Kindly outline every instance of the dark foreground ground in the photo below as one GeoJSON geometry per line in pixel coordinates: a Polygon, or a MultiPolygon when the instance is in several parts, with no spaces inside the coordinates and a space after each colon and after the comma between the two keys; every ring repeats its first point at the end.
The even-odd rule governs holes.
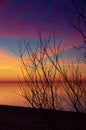
{"type": "Polygon", "coordinates": [[[69,112],[61,111],[55,111],[54,113],[51,111],[47,110],[43,110],[33,109],[21,107],[5,106],[0,106],[0,130],[54,130],[54,128],[53,126],[55,121],[56,123],[57,130],[86,130],[86,114],[82,113],[69,112]]]}

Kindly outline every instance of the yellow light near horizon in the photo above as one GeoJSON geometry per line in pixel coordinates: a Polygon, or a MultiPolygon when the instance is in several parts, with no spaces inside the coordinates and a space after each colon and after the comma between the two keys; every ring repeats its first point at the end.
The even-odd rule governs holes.
{"type": "MultiPolygon", "coordinates": [[[[19,78],[22,80],[24,80],[24,79],[21,69],[22,68],[25,75],[28,79],[29,81],[29,75],[28,77],[27,73],[23,67],[22,65],[21,67],[20,58],[16,58],[10,54],[6,51],[5,50],[1,50],[0,57],[1,58],[0,63],[0,81],[5,81],[3,80],[10,81],[18,81],[18,76],[19,74],[19,78]]],[[[68,70],[70,66],[71,69],[74,67],[72,66],[77,67],[77,64],[74,63],[74,64],[69,63],[68,65],[66,58],[63,63],[61,61],[59,62],[62,67],[67,69],[69,72],[68,71],[69,75],[71,75],[69,70],[68,70]]],[[[79,64],[80,70],[80,71],[84,77],[85,74],[85,70],[86,64],[79,64]]],[[[50,61],[46,61],[46,65],[44,67],[46,68],[47,67],[46,71],[48,71],[48,67],[49,69],[53,67],[52,63],[50,61]]],[[[28,56],[23,59],[26,61],[27,61],[28,58],[28,63],[30,63],[30,58],[29,60],[28,56]]],[[[31,72],[33,71],[34,74],[34,70],[32,70],[31,70],[28,66],[28,71],[31,75],[31,72]]],[[[41,69],[39,69],[39,71],[41,75],[42,78],[43,74],[43,73],[41,69]]],[[[54,73],[52,70],[52,76],[53,78],[53,73],[54,73]]],[[[59,74],[57,71],[57,78],[59,74]]],[[[39,55],[38,56],[40,59],[39,55]]],[[[44,62],[43,64],[45,64],[44,62]]],[[[39,78],[40,80],[40,77],[39,78]]]]}
{"type": "Polygon", "coordinates": [[[17,73],[18,69],[17,71],[18,65],[18,60],[13,56],[7,52],[7,50],[0,49],[0,81],[6,81],[4,80],[9,81],[7,80],[11,81],[9,80],[15,80],[17,77],[17,73]]]}

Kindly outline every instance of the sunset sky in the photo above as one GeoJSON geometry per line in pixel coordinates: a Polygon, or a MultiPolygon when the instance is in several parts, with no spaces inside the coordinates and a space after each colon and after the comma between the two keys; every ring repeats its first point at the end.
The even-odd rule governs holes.
{"type": "MultiPolygon", "coordinates": [[[[80,36],[79,32],[74,29],[68,22],[65,16],[65,14],[64,7],[70,5],[70,0],[0,0],[0,81],[13,81],[17,80],[17,76],[19,72],[19,69],[20,65],[18,59],[20,58],[14,54],[12,50],[12,47],[17,53],[18,49],[18,43],[20,40],[20,44],[22,40],[23,42],[23,38],[27,41],[29,41],[34,47],[36,43],[35,41],[39,40],[37,29],[38,27],[42,30],[43,34],[43,38],[47,37],[47,34],[51,33],[56,32],[57,43],[58,42],[62,41],[62,44],[66,45],[67,49],[65,52],[65,59],[68,58],[70,58],[69,51],[73,52],[73,49],[70,49],[74,46],[78,46],[81,44],[83,44],[83,40],[81,34],[80,36]]],[[[74,54],[73,57],[74,58],[75,58],[74,54]]]]}

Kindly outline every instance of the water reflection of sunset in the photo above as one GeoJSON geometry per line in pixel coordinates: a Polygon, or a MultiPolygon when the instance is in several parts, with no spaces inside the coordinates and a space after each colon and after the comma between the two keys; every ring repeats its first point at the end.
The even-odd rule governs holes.
{"type": "Polygon", "coordinates": [[[13,105],[18,106],[26,106],[27,105],[23,97],[19,95],[21,94],[21,93],[18,83],[0,83],[0,105],[5,105],[3,104],[7,105],[11,105],[15,106],[13,105]]]}

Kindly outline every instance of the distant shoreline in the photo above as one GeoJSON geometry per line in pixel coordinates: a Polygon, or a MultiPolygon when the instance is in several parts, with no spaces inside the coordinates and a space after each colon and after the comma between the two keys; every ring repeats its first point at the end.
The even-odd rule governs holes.
{"type": "MultiPolygon", "coordinates": [[[[17,84],[22,83],[20,84],[25,83],[27,83],[24,81],[0,81],[0,84],[9,83],[19,83],[17,84]]],[[[54,82],[56,83],[66,83],[64,81],[60,80],[56,81],[54,82]]],[[[35,84],[35,82],[39,83],[44,82],[46,81],[34,81],[35,84]]],[[[84,83],[86,83],[86,80],[81,81],[84,83]]],[[[29,81],[28,81],[28,83],[34,83],[33,82],[29,81]]],[[[71,81],[70,79],[70,82],[77,82],[75,81],[71,81]]],[[[51,80],[51,82],[52,82],[52,81],[51,80]]]]}

